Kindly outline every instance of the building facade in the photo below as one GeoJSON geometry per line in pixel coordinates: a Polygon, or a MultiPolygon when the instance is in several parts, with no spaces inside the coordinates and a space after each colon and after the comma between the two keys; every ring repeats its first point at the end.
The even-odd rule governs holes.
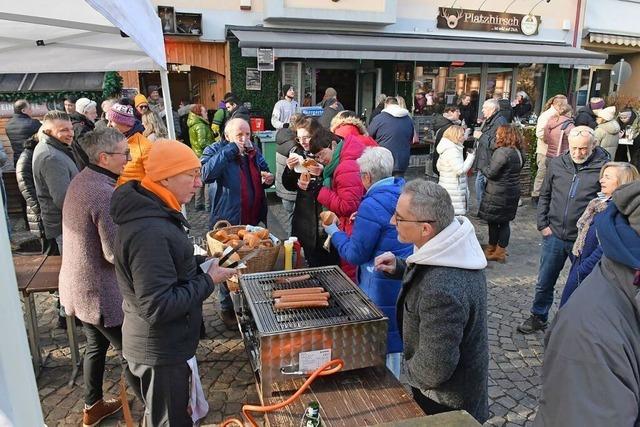
{"type": "MultiPolygon", "coordinates": [[[[606,54],[575,48],[581,37],[582,0],[568,0],[554,3],[499,0],[487,0],[478,8],[478,1],[462,0],[241,0],[220,1],[184,0],[169,1],[155,0],[160,16],[170,6],[177,13],[201,14],[201,33],[193,35],[187,32],[166,37],[168,62],[195,66],[199,56],[186,54],[180,57],[172,53],[173,43],[225,46],[209,53],[216,56],[215,67],[217,94],[230,89],[251,106],[254,113],[268,117],[270,109],[279,97],[279,88],[286,83],[294,84],[300,105],[314,105],[320,101],[326,87],[334,87],[343,106],[359,113],[372,111],[376,94],[402,95],[411,110],[416,90],[432,91],[442,104],[454,104],[463,93],[473,93],[477,103],[494,96],[514,100],[516,92],[525,91],[530,95],[535,109],[539,110],[544,99],[555,93],[569,91],[575,67],[588,67],[605,63],[606,54]]],[[[202,83],[194,90],[192,81],[189,94],[203,94],[202,83]]]]}
{"type": "Polygon", "coordinates": [[[587,0],[584,12],[584,27],[582,33],[582,47],[586,49],[607,54],[608,58],[605,64],[590,67],[581,71],[578,87],[579,103],[583,104],[590,96],[607,96],[617,92],[630,97],[640,98],[640,29],[637,24],[640,17],[640,0],[587,0]],[[618,77],[612,71],[614,64],[622,60],[626,62],[631,66],[631,76],[618,89],[617,85],[618,77]]]}

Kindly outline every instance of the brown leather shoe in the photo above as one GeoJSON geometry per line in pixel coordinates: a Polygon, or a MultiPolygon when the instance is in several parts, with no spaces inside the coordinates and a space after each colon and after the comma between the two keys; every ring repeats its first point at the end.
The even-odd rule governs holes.
{"type": "Polygon", "coordinates": [[[501,263],[505,263],[506,261],[506,249],[498,245],[493,253],[487,257],[487,260],[492,261],[496,261],[501,263]]]}
{"type": "Polygon", "coordinates": [[[238,326],[235,314],[233,310],[223,310],[221,311],[220,312],[220,316],[225,326],[230,330],[237,330],[238,326]]]}
{"type": "Polygon", "coordinates": [[[484,252],[486,258],[489,260],[489,257],[493,255],[493,254],[496,249],[496,245],[486,245],[483,252],[484,252]]]}
{"type": "Polygon", "coordinates": [[[107,400],[101,399],[95,403],[88,409],[84,408],[83,421],[83,427],[92,427],[96,426],[104,419],[118,412],[122,407],[121,399],[111,399],[107,400]]]}

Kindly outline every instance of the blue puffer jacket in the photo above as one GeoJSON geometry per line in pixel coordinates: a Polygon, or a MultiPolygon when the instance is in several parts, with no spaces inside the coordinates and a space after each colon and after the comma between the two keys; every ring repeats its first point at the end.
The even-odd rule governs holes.
{"type": "Polygon", "coordinates": [[[572,256],[572,264],[565,287],[561,297],[560,308],[566,303],[572,294],[586,277],[590,274],[602,257],[603,251],[597,236],[595,223],[596,219],[605,212],[600,212],[594,216],[586,235],[584,245],[579,257],[572,256]]]}
{"type": "MultiPolygon", "coordinates": [[[[207,146],[204,150],[200,159],[202,166],[201,170],[203,182],[210,184],[209,190],[212,208],[210,216],[210,229],[218,220],[227,220],[233,225],[239,225],[241,221],[241,175],[239,159],[239,150],[235,143],[230,143],[226,141],[207,146]]],[[[254,160],[261,171],[269,172],[268,166],[260,151],[256,150],[254,160]]],[[[259,220],[266,224],[267,207],[265,196],[259,220]]],[[[265,191],[261,188],[257,191],[265,191]]]]}
{"type": "Polygon", "coordinates": [[[405,258],[413,253],[413,247],[409,244],[400,243],[397,238],[397,230],[389,221],[393,214],[404,183],[403,178],[386,178],[374,184],[366,193],[359,207],[350,238],[342,231],[337,232],[332,235],[332,243],[337,249],[341,258],[358,267],[359,286],[368,296],[385,314],[389,319],[388,342],[387,353],[393,353],[402,352],[402,341],[399,334],[396,318],[396,306],[397,298],[401,288],[401,281],[388,278],[383,274],[374,270],[374,258],[387,251],[393,252],[397,257],[405,258]]]}

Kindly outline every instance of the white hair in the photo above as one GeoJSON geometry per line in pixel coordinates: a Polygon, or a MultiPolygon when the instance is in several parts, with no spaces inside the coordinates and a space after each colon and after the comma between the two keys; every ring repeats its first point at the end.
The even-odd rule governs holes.
{"type": "Polygon", "coordinates": [[[486,106],[490,106],[494,112],[498,111],[500,108],[500,106],[498,100],[494,99],[489,99],[483,102],[483,108],[486,106]]]}
{"type": "Polygon", "coordinates": [[[369,174],[373,183],[379,181],[392,175],[394,163],[393,156],[389,149],[382,147],[367,147],[357,162],[360,168],[360,172],[369,174]]]}

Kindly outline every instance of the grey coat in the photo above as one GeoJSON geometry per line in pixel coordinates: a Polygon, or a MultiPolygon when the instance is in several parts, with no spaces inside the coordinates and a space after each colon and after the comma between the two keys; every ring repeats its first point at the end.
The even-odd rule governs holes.
{"type": "Polygon", "coordinates": [[[545,355],[542,374],[543,384],[539,409],[534,422],[535,426],[587,427],[592,426],[639,426],[640,422],[638,418],[640,397],[640,298],[637,287],[633,286],[634,271],[610,259],[605,256],[558,313],[545,341],[545,355]]]}
{"type": "Polygon", "coordinates": [[[39,143],[35,146],[33,157],[33,169],[34,181],[41,212],[41,216],[45,231],[45,236],[49,239],[54,239],[62,234],[62,208],[67,189],[72,179],[78,172],[70,147],[44,133],[39,143]]]}
{"type": "Polygon", "coordinates": [[[488,419],[488,361],[486,281],[484,270],[470,270],[459,268],[412,264],[408,266],[403,260],[396,258],[397,263],[396,276],[403,274],[401,291],[397,304],[398,327],[403,340],[406,378],[411,386],[421,390],[425,396],[443,405],[456,409],[464,409],[481,423],[488,419]]]}

